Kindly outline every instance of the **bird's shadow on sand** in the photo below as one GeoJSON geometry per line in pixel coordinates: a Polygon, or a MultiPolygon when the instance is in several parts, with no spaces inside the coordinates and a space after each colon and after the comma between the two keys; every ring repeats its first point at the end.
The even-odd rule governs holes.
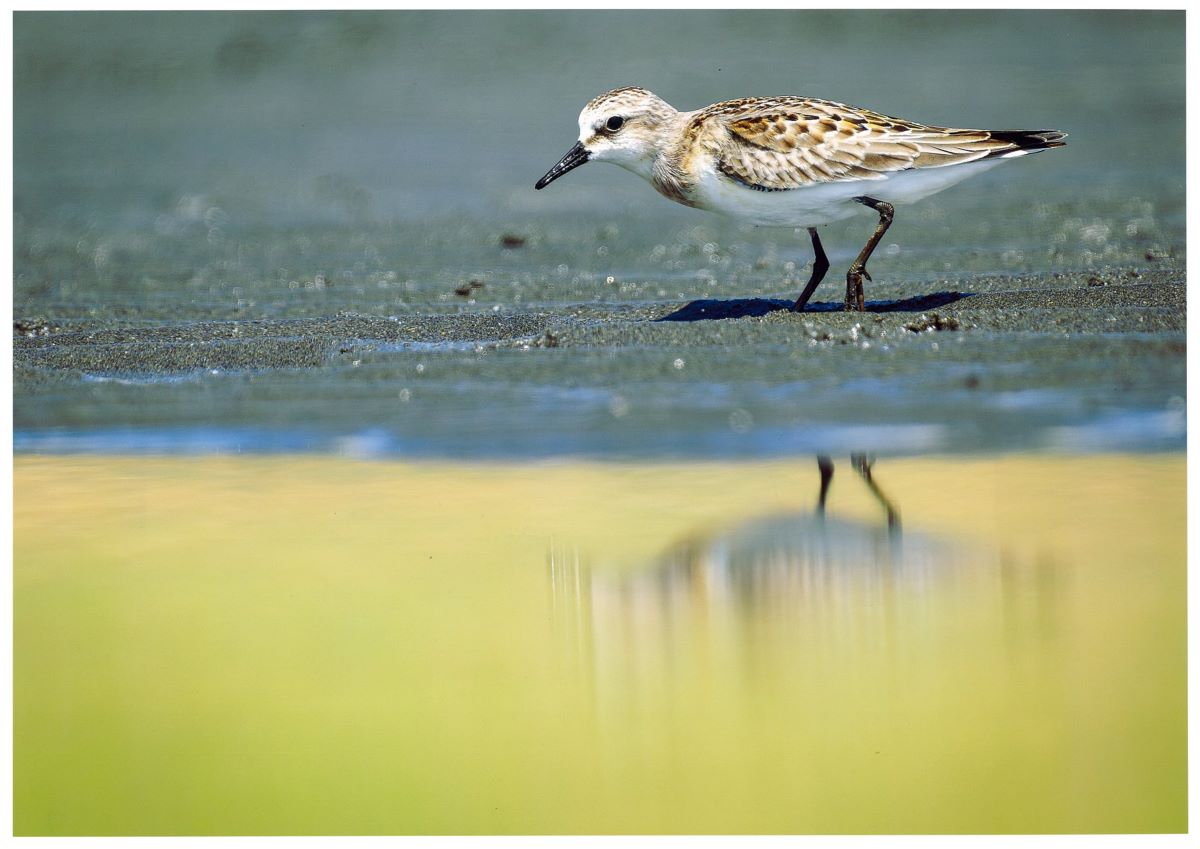
{"type": "MultiPolygon", "coordinates": [[[[707,299],[694,300],[656,321],[681,321],[685,322],[762,316],[772,312],[791,309],[793,302],[789,300],[758,298],[728,299],[727,300],[707,299]]],[[[918,312],[941,307],[969,297],[970,293],[952,292],[940,292],[899,300],[866,302],[866,312],[918,312]]],[[[804,312],[810,313],[842,312],[843,302],[808,303],[804,312]]]]}

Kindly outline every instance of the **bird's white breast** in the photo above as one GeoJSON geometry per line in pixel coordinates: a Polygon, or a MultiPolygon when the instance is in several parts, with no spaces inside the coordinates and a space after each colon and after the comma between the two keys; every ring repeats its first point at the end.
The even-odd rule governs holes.
{"type": "Polygon", "coordinates": [[[942,190],[960,181],[997,165],[1002,160],[996,158],[966,164],[892,172],[875,179],[828,182],[780,191],[760,191],[734,181],[709,164],[700,167],[690,198],[695,206],[760,226],[808,227],[826,224],[846,218],[864,209],[852,198],[865,195],[891,203],[911,203],[942,190]]]}

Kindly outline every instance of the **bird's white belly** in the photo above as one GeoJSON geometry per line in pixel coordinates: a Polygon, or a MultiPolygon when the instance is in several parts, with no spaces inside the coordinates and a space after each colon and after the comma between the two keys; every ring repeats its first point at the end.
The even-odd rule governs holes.
{"type": "Polygon", "coordinates": [[[780,191],[760,191],[735,182],[714,169],[704,169],[691,197],[695,206],[761,226],[810,227],[829,223],[846,218],[865,208],[852,199],[864,195],[892,203],[910,203],[940,191],[966,178],[980,173],[1000,163],[1001,157],[976,162],[937,168],[912,169],[883,175],[879,178],[815,184],[805,187],[780,191]]]}

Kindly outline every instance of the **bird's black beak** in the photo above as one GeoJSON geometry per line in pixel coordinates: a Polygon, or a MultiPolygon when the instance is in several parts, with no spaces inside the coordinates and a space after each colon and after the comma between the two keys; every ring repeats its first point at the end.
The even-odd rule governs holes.
{"type": "Polygon", "coordinates": [[[591,155],[581,142],[577,142],[560,160],[560,161],[543,176],[535,185],[535,189],[540,190],[561,176],[588,161],[591,155]]]}

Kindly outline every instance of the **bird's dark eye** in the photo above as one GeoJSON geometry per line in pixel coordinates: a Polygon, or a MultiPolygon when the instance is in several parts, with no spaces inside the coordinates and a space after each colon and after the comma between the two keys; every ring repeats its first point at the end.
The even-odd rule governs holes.
{"type": "Polygon", "coordinates": [[[605,127],[611,132],[615,132],[621,129],[624,123],[624,118],[620,116],[613,116],[608,118],[605,127]]]}

